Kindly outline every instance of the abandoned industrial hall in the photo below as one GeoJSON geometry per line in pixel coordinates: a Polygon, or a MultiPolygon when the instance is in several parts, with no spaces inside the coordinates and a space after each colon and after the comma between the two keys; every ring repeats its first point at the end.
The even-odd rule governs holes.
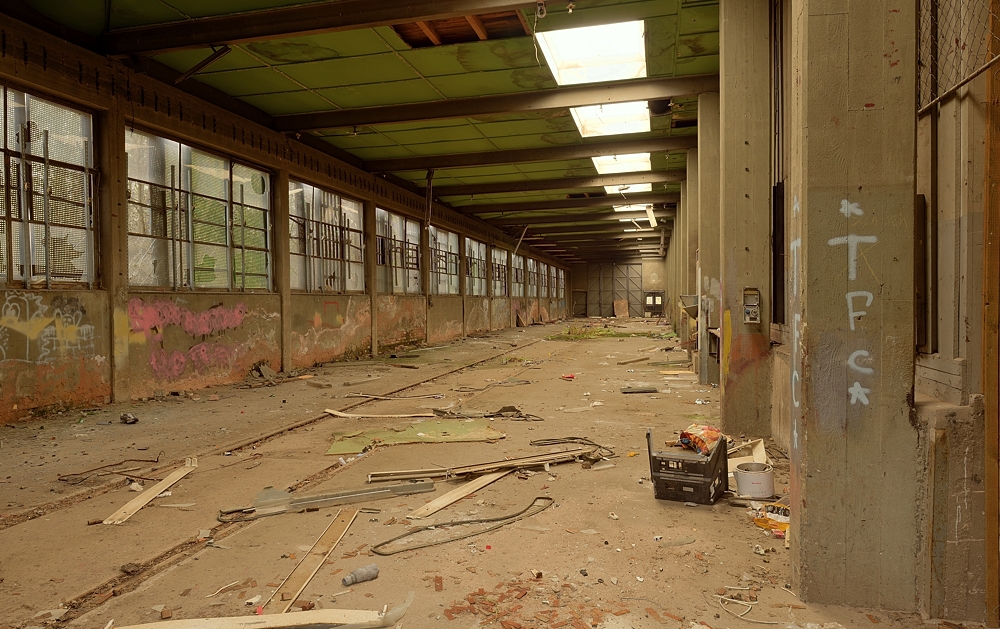
{"type": "Polygon", "coordinates": [[[1000,628],[1000,0],[0,0],[0,629],[272,629],[346,627],[537,629],[1000,628]]]}

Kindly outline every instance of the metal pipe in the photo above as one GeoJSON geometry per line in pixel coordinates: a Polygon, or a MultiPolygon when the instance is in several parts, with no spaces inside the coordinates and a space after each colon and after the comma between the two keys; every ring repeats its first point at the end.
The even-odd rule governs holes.
{"type": "MultiPolygon", "coordinates": [[[[43,209],[45,230],[44,235],[46,289],[52,289],[51,266],[51,252],[50,248],[51,234],[49,191],[49,176],[50,172],[49,157],[49,135],[48,130],[43,130],[43,158],[44,162],[43,179],[43,209]]],[[[87,175],[85,171],[84,175],[85,179],[87,175]]]]}
{"type": "Polygon", "coordinates": [[[171,261],[171,272],[174,290],[179,289],[179,277],[183,267],[178,268],[178,261],[177,241],[179,236],[180,224],[179,211],[177,206],[176,183],[176,166],[171,164],[170,171],[170,205],[173,215],[168,214],[168,219],[170,223],[171,261]],[[175,227],[175,217],[176,219],[176,230],[175,227]]]}
{"type": "Polygon", "coordinates": [[[957,93],[958,90],[972,81],[1000,60],[1000,55],[996,55],[990,60],[970,75],[951,88],[947,90],[924,106],[918,110],[918,116],[922,116],[929,112],[935,105],[957,93]]]}

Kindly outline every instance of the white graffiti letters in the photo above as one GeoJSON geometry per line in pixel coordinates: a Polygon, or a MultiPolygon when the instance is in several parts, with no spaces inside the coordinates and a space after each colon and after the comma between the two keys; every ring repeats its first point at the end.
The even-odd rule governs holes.
{"type": "Polygon", "coordinates": [[[864,310],[854,310],[853,299],[859,297],[866,297],[866,302],[865,307],[869,307],[873,304],[874,296],[871,292],[865,291],[853,291],[846,294],[848,309],[850,329],[855,331],[855,319],[868,313],[864,310]]]}
{"type": "Polygon", "coordinates": [[[850,368],[860,373],[868,375],[874,374],[874,369],[868,367],[864,367],[857,364],[857,359],[861,357],[870,358],[870,353],[865,350],[858,350],[853,352],[849,358],[847,363],[850,368]]]}
{"type": "Polygon", "coordinates": [[[869,405],[869,400],[867,396],[872,390],[863,387],[857,381],[847,390],[851,396],[850,402],[853,406],[859,401],[864,405],[869,405]]]}
{"type": "Polygon", "coordinates": [[[848,278],[853,281],[857,279],[857,268],[858,244],[874,244],[878,242],[877,236],[862,236],[850,234],[842,237],[836,237],[829,240],[828,244],[832,246],[847,244],[848,248],[848,278]]]}

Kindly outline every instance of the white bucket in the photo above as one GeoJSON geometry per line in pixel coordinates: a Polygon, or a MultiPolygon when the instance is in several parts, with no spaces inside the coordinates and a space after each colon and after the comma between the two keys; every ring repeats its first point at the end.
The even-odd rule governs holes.
{"type": "Polygon", "coordinates": [[[744,463],[737,465],[733,473],[737,486],[738,495],[753,498],[769,498],[774,496],[774,486],[773,469],[771,465],[753,462],[754,463],[744,463]]]}

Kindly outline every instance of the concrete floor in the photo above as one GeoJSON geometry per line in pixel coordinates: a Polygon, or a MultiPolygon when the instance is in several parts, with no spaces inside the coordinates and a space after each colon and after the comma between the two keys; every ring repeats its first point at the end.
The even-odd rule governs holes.
{"type": "MultiPolygon", "coordinates": [[[[380,509],[361,515],[302,595],[320,608],[380,609],[401,604],[412,591],[417,597],[398,627],[501,627],[465,610],[450,621],[444,613],[481,589],[488,595],[524,588],[529,593],[497,604],[507,620],[524,627],[591,626],[606,628],[689,627],[693,622],[714,628],[751,626],[721,609],[714,595],[723,587],[760,587],[759,600],[746,618],[780,625],[837,622],[849,627],[922,625],[919,617],[803,604],[782,587],[790,581],[788,550],[754,526],[746,509],[720,502],[708,507],[653,499],[644,430],[651,426],[659,445],[693,422],[717,422],[719,391],[698,384],[693,374],[660,374],[674,367],[616,362],[649,355],[652,362],[684,359],[683,351],[638,351],[676,343],[645,336],[668,329],[634,320],[616,332],[635,332],[635,337],[558,341],[545,338],[563,331],[566,325],[531,326],[419,352],[415,371],[368,363],[330,365],[310,371],[314,378],[252,389],[231,386],[82,412],[65,412],[0,430],[0,627],[61,625],[100,629],[113,618],[117,626],[160,621],[159,604],[176,619],[253,614],[243,601],[259,594],[266,599],[324,530],[338,508],[271,517],[242,524],[219,524],[218,509],[249,504],[263,487],[295,487],[299,494],[362,488],[369,472],[482,462],[546,451],[529,445],[531,439],[584,436],[615,450],[614,468],[596,471],[568,462],[522,480],[511,474],[431,517],[432,521],[499,515],[523,510],[536,496],[552,496],[556,504],[540,514],[478,537],[387,557],[370,556],[369,546],[404,533],[406,513],[461,483],[439,483],[435,493],[344,506],[380,509]],[[367,402],[353,413],[406,414],[454,404],[471,411],[495,410],[508,403],[545,419],[541,422],[493,421],[507,437],[494,443],[418,444],[383,447],[344,466],[325,453],[335,434],[372,426],[405,427],[417,420],[358,420],[321,416],[324,408],[346,409],[360,402],[343,396],[352,391],[383,395],[405,389],[405,395],[444,394],[444,398],[367,402]],[[76,486],[56,478],[127,458],[148,459],[163,451],[159,464],[133,463],[136,475],[163,479],[171,464],[198,455],[199,468],[121,526],[86,525],[105,518],[135,496],[121,476],[95,476],[76,486]],[[379,579],[346,589],[339,581],[348,572],[369,562],[380,565],[379,579]],[[529,379],[530,384],[460,394],[455,387],[479,388],[509,378],[529,379]],[[620,387],[656,385],[658,394],[623,395],[620,387]],[[202,529],[211,529],[219,549],[196,540],[202,529]],[[140,423],[128,426],[117,421],[121,412],[134,412],[140,423]],[[248,584],[213,597],[208,596],[233,581],[248,584]],[[43,615],[62,606],[69,608],[57,622],[43,615]],[[777,550],[762,557],[753,553],[754,543],[777,550]],[[122,565],[136,563],[140,572],[125,575],[122,565]],[[369,384],[343,386],[371,376],[369,384]],[[434,590],[439,575],[444,590],[434,590]]],[[[776,460],[778,492],[787,491],[787,460],[776,460]]]]}

